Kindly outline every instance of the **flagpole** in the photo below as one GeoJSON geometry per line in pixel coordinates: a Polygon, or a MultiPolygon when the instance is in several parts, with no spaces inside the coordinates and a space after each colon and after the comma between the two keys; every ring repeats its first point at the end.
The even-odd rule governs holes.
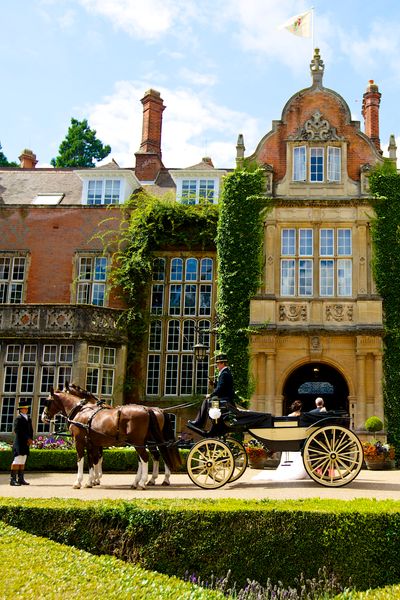
{"type": "Polygon", "coordinates": [[[315,22],[314,24],[315,16],[315,11],[314,7],[311,7],[312,15],[312,57],[315,49],[315,22]]]}

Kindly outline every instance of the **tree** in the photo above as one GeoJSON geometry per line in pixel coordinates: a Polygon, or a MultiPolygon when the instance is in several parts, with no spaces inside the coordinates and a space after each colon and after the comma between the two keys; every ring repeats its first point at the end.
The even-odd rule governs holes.
{"type": "Polygon", "coordinates": [[[2,151],[2,147],[0,143],[0,167],[18,167],[19,165],[15,162],[9,162],[8,160],[2,151]]]}
{"type": "Polygon", "coordinates": [[[71,117],[71,124],[66,137],[59,146],[59,155],[51,160],[51,165],[55,167],[83,167],[90,168],[95,167],[94,160],[101,161],[111,152],[111,148],[108,144],[104,146],[102,142],[96,138],[96,131],[90,128],[86,119],[79,121],[71,117]]]}

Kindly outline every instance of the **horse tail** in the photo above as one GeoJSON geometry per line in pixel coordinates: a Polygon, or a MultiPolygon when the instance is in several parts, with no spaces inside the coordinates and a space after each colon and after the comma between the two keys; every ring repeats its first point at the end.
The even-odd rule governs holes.
{"type": "Polygon", "coordinates": [[[169,422],[170,431],[167,438],[164,431],[167,414],[164,415],[164,425],[162,431],[160,427],[155,414],[153,410],[149,408],[150,425],[149,429],[152,440],[157,444],[161,455],[167,465],[171,471],[178,469],[181,463],[181,460],[178,448],[175,444],[171,443],[175,441],[174,435],[171,424],[169,422]]]}
{"type": "Polygon", "coordinates": [[[171,461],[173,462],[175,470],[178,470],[182,463],[182,459],[177,445],[174,431],[171,418],[170,413],[164,413],[164,418],[163,435],[168,443],[165,447],[169,455],[171,461]]]}

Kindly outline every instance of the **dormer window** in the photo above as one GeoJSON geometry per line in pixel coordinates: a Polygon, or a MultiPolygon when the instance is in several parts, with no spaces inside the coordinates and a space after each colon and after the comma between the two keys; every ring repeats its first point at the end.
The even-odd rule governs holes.
{"type": "Polygon", "coordinates": [[[214,203],[216,187],[218,182],[214,179],[183,179],[181,183],[182,184],[180,197],[183,204],[188,204],[192,205],[197,204],[200,202],[207,202],[214,203]]]}
{"type": "Polygon", "coordinates": [[[298,182],[322,183],[324,182],[339,183],[341,179],[341,148],[337,146],[309,146],[303,145],[293,147],[293,181],[298,182]]]}
{"type": "Polygon", "coordinates": [[[109,179],[103,180],[98,179],[94,180],[89,180],[87,190],[87,205],[107,205],[120,203],[121,197],[121,181],[117,179],[109,179]]]}

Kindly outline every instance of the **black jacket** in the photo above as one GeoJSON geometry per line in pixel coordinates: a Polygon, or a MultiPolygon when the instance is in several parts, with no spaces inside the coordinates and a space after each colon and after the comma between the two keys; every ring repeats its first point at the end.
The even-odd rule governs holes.
{"type": "Polygon", "coordinates": [[[13,450],[14,456],[23,455],[29,455],[29,449],[28,440],[33,438],[33,432],[32,421],[30,417],[26,418],[20,413],[16,418],[14,422],[14,429],[15,437],[13,445],[13,450]]]}
{"type": "Polygon", "coordinates": [[[233,402],[234,396],[233,378],[229,368],[226,367],[220,371],[215,389],[214,390],[211,395],[213,396],[217,396],[222,399],[227,399],[233,402]]]}

